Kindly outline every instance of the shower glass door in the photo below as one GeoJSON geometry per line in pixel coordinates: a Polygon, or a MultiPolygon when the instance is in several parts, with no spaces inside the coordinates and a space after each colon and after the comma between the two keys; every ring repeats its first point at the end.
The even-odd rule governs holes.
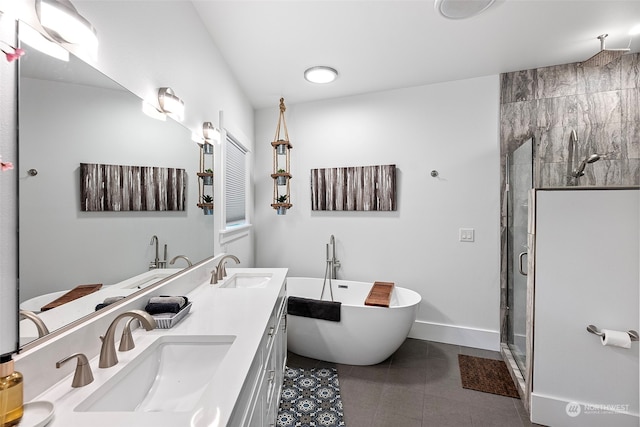
{"type": "Polygon", "coordinates": [[[507,288],[507,344],[521,371],[525,373],[526,357],[526,317],[527,271],[528,201],[529,190],[533,187],[533,139],[532,137],[507,157],[508,181],[507,214],[507,251],[508,255],[507,288]]]}

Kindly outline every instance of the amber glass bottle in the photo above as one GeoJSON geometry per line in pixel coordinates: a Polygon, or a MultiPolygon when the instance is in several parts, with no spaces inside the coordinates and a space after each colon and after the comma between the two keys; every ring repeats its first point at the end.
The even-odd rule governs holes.
{"type": "Polygon", "coordinates": [[[23,379],[22,375],[14,370],[14,363],[11,354],[0,356],[0,427],[9,427],[17,425],[23,417],[23,379]]]}

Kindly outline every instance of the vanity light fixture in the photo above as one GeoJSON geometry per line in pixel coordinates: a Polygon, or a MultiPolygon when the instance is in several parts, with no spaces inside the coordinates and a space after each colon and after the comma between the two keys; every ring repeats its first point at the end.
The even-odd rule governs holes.
{"type": "Polygon", "coordinates": [[[40,33],[31,27],[22,23],[19,25],[19,39],[24,43],[39,51],[57,59],[67,62],[69,61],[69,52],[61,46],[49,40],[40,33]]]}
{"type": "Polygon", "coordinates": [[[160,111],[170,116],[176,120],[181,122],[184,118],[184,102],[175,94],[171,88],[167,87],[161,87],[158,92],[158,100],[160,108],[160,111]]]}
{"type": "Polygon", "coordinates": [[[324,84],[333,82],[338,76],[337,70],[331,67],[325,66],[315,66],[305,70],[304,74],[304,78],[308,81],[312,83],[324,84]]]}
{"type": "Polygon", "coordinates": [[[203,125],[203,133],[204,139],[205,141],[210,143],[215,140],[219,140],[219,131],[215,128],[211,122],[204,122],[203,125]]]}
{"type": "Polygon", "coordinates": [[[89,52],[93,52],[97,51],[98,40],[96,31],[90,22],[78,13],[76,9],[69,0],[35,0],[36,12],[41,25],[50,37],[54,40],[61,43],[68,43],[86,47],[89,52]]]}
{"type": "Polygon", "coordinates": [[[478,15],[490,7],[496,0],[435,0],[435,8],[439,14],[448,19],[467,19],[478,15]]]}
{"type": "Polygon", "coordinates": [[[156,107],[149,103],[143,100],[142,103],[142,109],[143,113],[152,118],[162,121],[166,121],[166,114],[157,109],[156,107]]]}

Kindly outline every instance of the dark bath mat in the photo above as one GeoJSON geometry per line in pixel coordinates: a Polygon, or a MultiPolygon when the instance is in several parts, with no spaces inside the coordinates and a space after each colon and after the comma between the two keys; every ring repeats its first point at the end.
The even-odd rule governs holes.
{"type": "Polygon", "coordinates": [[[458,357],[462,384],[463,388],[515,398],[519,398],[518,392],[506,365],[504,361],[488,359],[459,354],[458,357]]]}

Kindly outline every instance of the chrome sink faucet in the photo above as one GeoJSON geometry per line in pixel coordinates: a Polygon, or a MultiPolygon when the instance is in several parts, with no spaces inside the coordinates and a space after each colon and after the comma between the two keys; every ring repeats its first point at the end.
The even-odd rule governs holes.
{"type": "Polygon", "coordinates": [[[37,329],[39,338],[44,336],[50,333],[50,332],[45,324],[42,319],[38,316],[34,312],[26,310],[20,310],[20,319],[25,318],[31,320],[35,325],[37,329]]]}
{"type": "Polygon", "coordinates": [[[189,258],[184,255],[178,255],[171,259],[172,260],[168,263],[171,265],[173,265],[176,261],[178,259],[184,259],[187,263],[190,268],[193,264],[189,259],[189,258]]]}
{"type": "Polygon", "coordinates": [[[108,328],[104,336],[101,336],[102,343],[99,361],[99,368],[108,368],[117,364],[118,362],[115,346],[115,334],[117,325],[120,319],[127,317],[133,317],[140,321],[140,324],[148,331],[156,328],[157,326],[155,319],[151,315],[144,311],[140,310],[130,310],[119,315],[114,319],[108,328]]]}
{"type": "Polygon", "coordinates": [[[226,275],[226,267],[225,269],[226,260],[229,258],[234,260],[236,264],[240,264],[240,260],[235,256],[230,254],[224,256],[220,259],[215,271],[217,281],[222,280],[223,280],[226,275]]]}
{"type": "Polygon", "coordinates": [[[91,383],[94,379],[87,357],[81,353],[76,353],[61,360],[56,363],[56,368],[60,369],[62,365],[69,361],[73,359],[77,359],[77,363],[74,375],[72,382],[72,387],[75,388],[82,387],[91,383]]]}

